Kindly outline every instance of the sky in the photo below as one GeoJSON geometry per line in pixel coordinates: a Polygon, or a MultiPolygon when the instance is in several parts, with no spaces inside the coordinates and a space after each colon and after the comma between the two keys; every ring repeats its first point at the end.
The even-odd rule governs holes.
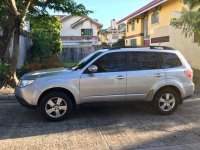
{"type": "MultiPolygon", "coordinates": [[[[112,18],[113,19],[116,19],[117,21],[125,17],[138,9],[142,7],[148,3],[152,1],[153,0],[74,0],[75,2],[83,4],[86,8],[87,9],[94,11],[94,13],[93,14],[89,14],[89,17],[96,19],[102,24],[103,24],[103,28],[107,28],[110,27],[112,18]]],[[[54,13],[57,14],[59,13],[54,13]]]]}

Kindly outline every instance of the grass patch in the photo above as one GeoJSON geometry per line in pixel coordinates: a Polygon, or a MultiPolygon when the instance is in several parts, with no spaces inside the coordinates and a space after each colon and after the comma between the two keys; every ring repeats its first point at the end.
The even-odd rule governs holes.
{"type": "Polygon", "coordinates": [[[200,92],[200,70],[196,69],[193,69],[194,73],[194,79],[193,80],[195,84],[195,92],[200,92]]]}

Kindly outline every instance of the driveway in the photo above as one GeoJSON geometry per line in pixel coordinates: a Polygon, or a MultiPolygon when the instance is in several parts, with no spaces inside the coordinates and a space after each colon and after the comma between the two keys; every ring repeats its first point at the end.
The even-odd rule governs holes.
{"type": "Polygon", "coordinates": [[[62,122],[54,123],[43,120],[37,110],[30,110],[21,106],[14,100],[0,100],[0,149],[6,149],[10,150],[15,149],[48,149],[46,150],[55,149],[67,149],[102,150],[117,149],[121,150],[132,149],[141,149],[150,150],[159,149],[163,150],[176,149],[184,150],[193,149],[195,150],[200,149],[200,98],[197,97],[184,102],[172,116],[159,116],[152,111],[148,103],[143,103],[109,104],[102,104],[88,105],[74,112],[70,118],[62,122]]]}

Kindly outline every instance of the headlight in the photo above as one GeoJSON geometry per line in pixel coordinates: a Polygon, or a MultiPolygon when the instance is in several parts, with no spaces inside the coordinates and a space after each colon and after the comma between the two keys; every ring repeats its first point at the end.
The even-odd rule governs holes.
{"type": "Polygon", "coordinates": [[[20,80],[19,85],[19,87],[22,87],[27,86],[33,83],[35,80],[20,80]]]}

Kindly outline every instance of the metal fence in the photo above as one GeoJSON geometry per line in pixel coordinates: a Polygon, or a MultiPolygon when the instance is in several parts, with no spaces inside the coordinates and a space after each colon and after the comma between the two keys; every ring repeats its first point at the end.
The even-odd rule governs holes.
{"type": "Polygon", "coordinates": [[[63,47],[63,49],[59,57],[59,60],[62,62],[77,62],[79,61],[88,55],[94,52],[94,51],[104,48],[101,46],[66,46],[68,47],[63,47]]]}

